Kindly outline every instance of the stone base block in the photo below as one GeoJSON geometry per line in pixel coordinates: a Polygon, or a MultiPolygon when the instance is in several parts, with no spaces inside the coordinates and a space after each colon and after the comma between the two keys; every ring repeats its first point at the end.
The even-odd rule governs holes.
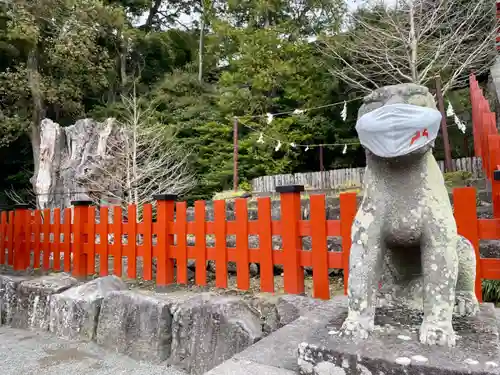
{"type": "Polygon", "coordinates": [[[20,283],[32,279],[27,276],[16,276],[0,275],[0,324],[11,324],[16,308],[18,299],[17,292],[20,283]]]}
{"type": "Polygon", "coordinates": [[[71,288],[59,294],[53,295],[50,302],[50,315],[49,330],[61,337],[69,339],[92,340],[95,338],[99,314],[103,298],[108,294],[113,291],[127,290],[127,285],[119,278],[113,275],[99,278],[76,287],[71,288]]]}
{"type": "Polygon", "coordinates": [[[76,279],[65,273],[59,273],[57,274],[52,274],[20,282],[17,290],[18,298],[14,314],[11,321],[11,325],[16,328],[49,330],[49,322],[50,302],[52,295],[63,292],[78,283],[76,279]]]}
{"type": "Polygon", "coordinates": [[[205,293],[192,298],[177,306],[173,311],[172,333],[173,337],[170,362],[192,374],[202,374],[225,361],[246,348],[252,345],[264,336],[259,312],[252,308],[239,297],[215,296],[209,293],[205,293]]]}
{"type": "Polygon", "coordinates": [[[494,308],[492,304],[483,304],[477,318],[454,318],[454,328],[458,336],[457,346],[453,348],[423,345],[419,341],[418,332],[422,317],[421,312],[400,307],[389,307],[378,309],[375,322],[376,326],[375,332],[366,340],[354,341],[348,337],[340,337],[338,332],[347,314],[347,308],[325,319],[324,327],[322,333],[309,338],[299,345],[299,372],[303,375],[317,375],[334,374],[338,375],[379,374],[405,374],[410,375],[433,374],[500,374],[500,366],[498,332],[494,308]]]}
{"type": "Polygon", "coordinates": [[[166,295],[152,293],[132,291],[118,291],[109,293],[102,301],[96,335],[96,341],[101,345],[127,355],[138,360],[145,360],[153,362],[160,362],[166,360],[170,356],[172,339],[172,317],[171,308],[175,305],[192,296],[184,293],[173,293],[166,295]]]}

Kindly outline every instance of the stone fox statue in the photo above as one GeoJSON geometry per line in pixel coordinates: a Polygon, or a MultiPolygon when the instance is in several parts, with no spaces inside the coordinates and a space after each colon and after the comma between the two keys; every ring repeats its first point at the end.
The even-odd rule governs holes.
{"type": "Polygon", "coordinates": [[[402,84],[381,88],[368,95],[359,111],[357,129],[360,140],[366,151],[367,166],[364,181],[364,196],[352,227],[352,240],[348,297],[349,301],[348,316],[341,329],[341,334],[365,339],[373,329],[375,311],[380,284],[383,291],[402,300],[416,298],[421,294],[424,316],[420,331],[420,341],[425,344],[454,346],[455,336],[452,326],[452,316],[454,312],[462,316],[476,315],[478,308],[478,302],[474,293],[475,265],[476,261],[474,250],[470,242],[457,234],[457,229],[442,173],[432,153],[432,148],[439,129],[440,114],[437,110],[432,96],[425,87],[412,84],[402,84]]]}

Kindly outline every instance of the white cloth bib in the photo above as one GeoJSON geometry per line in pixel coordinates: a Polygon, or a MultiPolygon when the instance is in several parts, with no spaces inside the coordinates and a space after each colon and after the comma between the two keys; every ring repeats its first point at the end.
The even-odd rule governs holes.
{"type": "Polygon", "coordinates": [[[442,116],[440,112],[434,109],[408,104],[399,103],[383,106],[360,117],[357,122],[356,128],[361,144],[377,156],[389,158],[396,157],[408,154],[425,146],[434,142],[438,133],[442,116]]]}

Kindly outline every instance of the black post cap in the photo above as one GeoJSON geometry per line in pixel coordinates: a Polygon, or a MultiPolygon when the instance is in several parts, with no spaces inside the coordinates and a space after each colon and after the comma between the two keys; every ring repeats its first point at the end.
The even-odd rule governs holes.
{"type": "Polygon", "coordinates": [[[299,193],[304,191],[305,190],[303,185],[284,185],[282,186],[277,186],[276,188],[276,192],[279,193],[299,193]]]}
{"type": "Polygon", "coordinates": [[[500,181],[500,170],[495,170],[493,176],[494,181],[500,181]]]}
{"type": "Polygon", "coordinates": [[[176,194],[155,194],[157,195],[153,195],[153,199],[157,201],[176,201],[178,197],[176,194]]]}
{"type": "Polygon", "coordinates": [[[29,209],[31,208],[29,204],[15,204],[14,207],[15,210],[22,210],[29,209]]]}
{"type": "Polygon", "coordinates": [[[94,203],[90,200],[74,200],[76,201],[71,201],[71,205],[75,207],[78,206],[90,206],[94,203]]]}

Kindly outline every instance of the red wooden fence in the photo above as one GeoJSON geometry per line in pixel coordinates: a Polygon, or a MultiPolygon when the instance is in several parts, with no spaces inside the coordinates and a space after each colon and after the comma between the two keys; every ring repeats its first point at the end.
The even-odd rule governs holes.
{"type": "MultiPolygon", "coordinates": [[[[235,262],[237,269],[237,288],[248,291],[250,284],[249,263],[260,264],[261,291],[274,293],[274,264],[284,265],[284,291],[298,294],[304,291],[304,267],[313,267],[314,297],[325,299],[330,298],[328,268],[346,268],[345,283],[347,289],[348,267],[350,244],[350,227],[357,209],[356,193],[347,193],[340,196],[340,210],[341,220],[326,220],[325,195],[311,195],[311,219],[307,221],[301,219],[300,191],[293,187],[287,187],[287,192],[281,193],[281,220],[271,220],[271,198],[258,198],[258,220],[248,220],[247,199],[237,199],[235,203],[235,221],[226,220],[226,201],[214,201],[214,221],[205,221],[206,206],[204,201],[195,202],[195,221],[187,221],[187,206],[185,202],[175,202],[175,197],[168,195],[156,196],[156,221],[153,221],[153,205],[144,205],[142,220],[137,222],[137,206],[128,206],[126,223],[122,219],[123,215],[121,207],[113,207],[114,214],[112,222],[108,223],[108,207],[99,207],[100,220],[96,220],[96,208],[85,202],[74,202],[74,213],[71,221],[71,209],[65,209],[62,224],[60,218],[60,210],[31,211],[26,207],[18,207],[14,212],[3,212],[0,216],[0,261],[12,265],[17,271],[30,267],[30,256],[34,255],[34,267],[39,267],[40,253],[42,257],[42,269],[49,270],[52,256],[54,260],[53,269],[60,270],[60,253],[64,254],[63,270],[79,277],[95,274],[96,255],[101,259],[99,272],[100,276],[109,275],[107,257],[114,256],[114,274],[122,276],[122,256],[128,259],[127,278],[137,278],[136,262],[138,257],[142,258],[144,269],[142,277],[146,280],[153,280],[152,266],[154,257],[157,261],[156,285],[166,285],[175,282],[182,284],[188,283],[187,270],[188,260],[193,259],[199,264],[206,265],[207,260],[216,261],[216,287],[227,288],[227,262],[235,262]],[[327,236],[342,236],[342,252],[327,252],[327,236]],[[272,236],[282,236],[283,250],[272,250],[272,236]],[[260,247],[256,249],[248,247],[248,235],[258,235],[260,247]],[[312,251],[302,250],[301,236],[312,238],[312,251]],[[236,248],[226,247],[226,238],[230,235],[236,236],[236,248]],[[215,235],[215,247],[206,247],[206,235],[215,235]],[[187,246],[187,235],[195,235],[195,246],[187,246]],[[108,233],[113,235],[113,241],[108,241],[108,233]],[[100,240],[96,242],[96,234],[100,234],[100,240]],[[74,257],[71,265],[70,253],[74,257]],[[143,241],[136,241],[139,235],[143,241]],[[65,236],[61,242],[61,232],[65,236]],[[177,265],[175,273],[174,259],[177,265]],[[127,241],[122,240],[126,234],[127,241]]],[[[207,283],[206,266],[196,267],[195,283],[202,286],[207,283]]]]}
{"type": "MultiPolygon", "coordinates": [[[[62,224],[59,209],[54,210],[51,221],[50,211],[32,211],[22,206],[12,212],[2,212],[0,216],[0,250],[0,262],[13,265],[17,271],[30,266],[30,254],[34,254],[34,267],[40,266],[38,262],[42,254],[42,269],[49,270],[52,256],[54,269],[70,272],[79,277],[95,274],[96,255],[101,259],[98,273],[103,276],[109,274],[107,258],[114,256],[114,274],[122,276],[122,256],[128,259],[127,278],[137,278],[136,262],[139,256],[144,264],[143,278],[151,281],[153,277],[152,266],[154,257],[157,261],[156,283],[161,286],[174,283],[188,283],[187,270],[188,260],[193,259],[199,264],[205,265],[208,259],[216,262],[216,287],[226,288],[228,284],[227,262],[231,261],[237,264],[237,288],[249,290],[249,263],[260,264],[260,287],[263,292],[274,292],[274,265],[281,264],[284,268],[284,290],[288,293],[302,293],[304,289],[303,267],[313,267],[313,296],[327,300],[330,296],[328,269],[344,269],[345,291],[347,289],[351,226],[356,212],[356,193],[348,193],[340,195],[340,220],[326,220],[325,195],[310,196],[310,220],[301,220],[300,191],[289,186],[281,195],[281,220],[271,220],[271,198],[258,198],[258,220],[248,220],[247,199],[237,199],[235,204],[236,220],[227,221],[225,201],[214,201],[214,221],[205,221],[205,201],[195,202],[195,221],[187,221],[186,202],[174,202],[174,197],[167,195],[157,196],[156,211],[157,220],[153,222],[153,206],[144,205],[142,220],[137,222],[137,206],[131,205],[127,211],[127,220],[123,221],[122,209],[115,206],[113,222],[108,223],[108,207],[99,207],[100,220],[96,220],[97,209],[86,202],[75,202],[72,221],[70,208],[65,210],[62,224]],[[340,236],[342,240],[342,252],[328,252],[327,236],[340,236]],[[283,250],[272,250],[272,236],[282,236],[283,250]],[[248,247],[248,235],[259,235],[259,249],[248,247]],[[301,237],[311,236],[312,251],[302,250],[301,237]],[[236,235],[236,248],[228,248],[225,241],[228,235],[236,235]],[[206,247],[206,235],[215,235],[215,247],[206,247]],[[187,235],[195,235],[195,246],[187,246],[187,235]],[[64,265],[59,262],[61,252],[64,254],[64,265]],[[114,234],[114,241],[108,241],[108,234],[114,234]],[[100,234],[100,241],[96,241],[96,234],[100,234]],[[127,241],[120,240],[126,235],[127,241]],[[63,242],[59,234],[64,234],[63,242]],[[177,265],[175,273],[174,259],[177,265]],[[143,240],[137,241],[139,235],[143,240]]],[[[473,242],[479,260],[479,239],[500,239],[500,219],[476,219],[476,194],[474,188],[459,188],[454,191],[455,215],[459,232],[473,242]]],[[[476,292],[481,296],[481,278],[500,279],[500,259],[480,259],[477,263],[477,277],[476,292]]],[[[196,267],[195,284],[205,285],[207,281],[206,266],[196,267]]]]}
{"type": "Polygon", "coordinates": [[[473,130],[475,155],[481,158],[484,172],[486,177],[490,180],[492,188],[492,194],[493,212],[495,218],[500,218],[500,171],[496,173],[495,179],[495,171],[500,170],[500,136],[497,129],[496,120],[496,114],[490,110],[490,106],[481,89],[475,76],[471,73],[470,80],[470,94],[472,109],[473,130]]]}
{"type": "MultiPolygon", "coordinates": [[[[347,292],[351,226],[357,209],[355,192],[340,195],[340,220],[326,220],[325,195],[310,196],[310,220],[302,220],[300,202],[300,187],[290,186],[280,188],[281,220],[271,220],[271,198],[258,198],[258,220],[248,220],[247,199],[237,199],[235,203],[235,220],[227,221],[225,201],[214,201],[214,221],[205,221],[206,202],[202,201],[195,202],[195,221],[187,221],[187,206],[185,202],[176,202],[173,195],[156,196],[156,221],[153,220],[153,205],[147,204],[142,207],[142,219],[138,222],[137,207],[130,205],[124,222],[121,207],[113,207],[113,222],[108,222],[108,207],[95,208],[86,202],[75,202],[73,213],[69,208],[65,208],[62,223],[60,209],[32,211],[22,206],[13,211],[0,213],[0,264],[11,264],[17,271],[30,267],[30,255],[34,255],[33,267],[48,270],[52,254],[54,269],[70,272],[79,277],[95,274],[96,255],[101,260],[98,272],[101,276],[108,275],[108,256],[114,256],[114,274],[122,277],[122,256],[128,259],[127,277],[137,278],[137,257],[143,261],[143,278],[151,281],[153,277],[153,257],[157,263],[156,282],[159,286],[174,283],[184,284],[188,282],[187,266],[190,259],[204,266],[196,267],[195,284],[205,285],[207,281],[206,260],[214,260],[216,265],[216,286],[222,288],[228,287],[227,262],[235,262],[237,267],[237,288],[249,290],[249,263],[260,264],[260,287],[263,292],[274,292],[274,265],[284,265],[284,290],[288,293],[302,293],[304,289],[304,267],[313,267],[313,295],[317,298],[326,299],[330,298],[328,269],[344,269],[344,287],[347,292]],[[342,237],[342,252],[329,252],[327,246],[327,236],[342,237]],[[259,235],[259,249],[248,248],[248,235],[259,235]],[[273,250],[272,236],[282,236],[283,250],[273,250]],[[312,239],[312,251],[302,250],[301,237],[308,237],[312,239]],[[228,248],[225,241],[230,234],[236,236],[236,248],[228,248]],[[215,247],[206,247],[206,235],[215,236],[215,247]],[[195,246],[187,246],[187,235],[195,235],[195,246]],[[64,264],[60,264],[60,253],[64,254],[64,264]],[[109,233],[114,236],[113,242],[108,240],[109,233]],[[96,235],[100,235],[100,241],[96,241],[96,235]],[[125,234],[128,241],[122,241],[125,234]]],[[[476,295],[481,299],[481,279],[500,279],[500,259],[481,259],[479,253],[479,240],[500,239],[500,172],[496,173],[500,164],[500,137],[496,128],[495,117],[472,74],[470,79],[475,153],[482,158],[485,175],[492,181],[494,214],[493,219],[478,219],[476,212],[476,193],[473,187],[454,189],[454,211],[459,233],[469,239],[475,247],[477,259],[476,295]]]]}

